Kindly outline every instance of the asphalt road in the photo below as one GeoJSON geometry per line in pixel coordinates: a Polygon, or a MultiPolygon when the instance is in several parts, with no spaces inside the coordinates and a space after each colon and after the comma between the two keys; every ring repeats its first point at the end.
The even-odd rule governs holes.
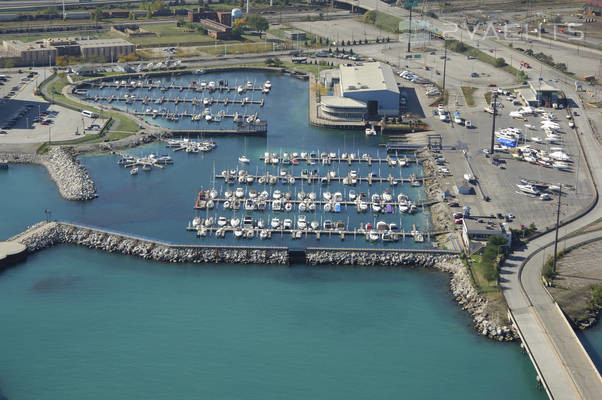
{"type": "MultiPolygon", "coordinates": [[[[574,332],[562,314],[552,306],[553,302],[541,282],[541,259],[543,253],[537,251],[554,240],[554,233],[550,232],[530,242],[525,249],[515,252],[503,266],[501,272],[503,278],[502,289],[511,312],[517,317],[516,321],[533,356],[537,365],[546,366],[546,370],[541,370],[542,377],[551,390],[553,399],[599,399],[602,392],[602,379],[586,352],[582,350],[581,345],[574,332]]],[[[602,160],[600,156],[600,145],[596,140],[587,120],[582,111],[575,119],[584,153],[588,162],[594,184],[599,188],[602,183],[602,160]]],[[[572,80],[545,65],[535,62],[534,69],[540,71],[542,78],[556,80],[559,87],[570,98],[579,103],[572,80]]],[[[592,208],[581,217],[567,224],[565,228],[568,232],[572,232],[602,218],[602,210],[596,196],[596,200],[592,208]]],[[[466,43],[476,46],[477,40],[481,48],[498,47],[496,56],[508,59],[520,53],[508,48],[498,46],[490,40],[477,37],[471,38],[465,30],[462,37],[466,43]]],[[[396,7],[391,7],[377,0],[359,0],[360,4],[401,17],[407,12],[396,7]]],[[[441,21],[430,19],[431,24],[436,27],[441,21]]],[[[460,29],[449,36],[459,38],[460,29]]]]}

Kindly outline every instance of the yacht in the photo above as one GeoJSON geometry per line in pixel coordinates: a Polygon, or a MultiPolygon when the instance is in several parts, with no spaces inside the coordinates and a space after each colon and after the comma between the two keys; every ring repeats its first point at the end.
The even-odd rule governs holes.
{"type": "Polygon", "coordinates": [[[306,216],[304,215],[299,215],[298,219],[297,220],[297,228],[303,230],[307,228],[307,223],[306,216]]]}
{"type": "Polygon", "coordinates": [[[523,192],[529,194],[535,195],[539,194],[539,190],[535,189],[531,184],[517,184],[518,189],[523,192]]]}

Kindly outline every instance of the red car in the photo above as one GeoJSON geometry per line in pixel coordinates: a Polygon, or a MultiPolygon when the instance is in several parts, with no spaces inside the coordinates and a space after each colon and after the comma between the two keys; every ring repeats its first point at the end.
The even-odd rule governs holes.
{"type": "Polygon", "coordinates": [[[498,86],[494,83],[491,83],[487,86],[490,87],[495,87],[498,86]]]}
{"type": "Polygon", "coordinates": [[[43,121],[39,124],[44,125],[49,125],[51,124],[47,121],[43,121]]]}
{"type": "Polygon", "coordinates": [[[463,218],[458,218],[457,220],[456,218],[454,223],[457,224],[462,224],[463,222],[463,218]]]}

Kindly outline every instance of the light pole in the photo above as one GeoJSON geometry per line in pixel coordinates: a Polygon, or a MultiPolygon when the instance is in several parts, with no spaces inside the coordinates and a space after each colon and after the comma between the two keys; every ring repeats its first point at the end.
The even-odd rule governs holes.
{"type": "Polygon", "coordinates": [[[447,54],[446,39],[446,35],[444,35],[444,67],[443,76],[442,89],[442,93],[445,99],[445,92],[446,76],[446,72],[447,54]]]}
{"type": "Polygon", "coordinates": [[[557,255],[558,240],[559,226],[560,211],[562,192],[562,183],[560,186],[558,201],[557,209],[556,222],[555,234],[554,251],[553,265],[553,269],[554,273],[556,271],[557,255]]]}
{"type": "Polygon", "coordinates": [[[491,142],[490,153],[493,157],[494,152],[494,148],[495,128],[495,122],[497,110],[497,92],[494,92],[492,97],[493,103],[493,114],[492,123],[491,142]]]}

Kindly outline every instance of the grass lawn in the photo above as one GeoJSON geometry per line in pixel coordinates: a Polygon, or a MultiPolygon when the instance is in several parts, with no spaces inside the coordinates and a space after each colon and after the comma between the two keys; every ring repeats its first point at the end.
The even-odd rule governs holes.
{"type": "Polygon", "coordinates": [[[492,92],[491,91],[487,91],[484,95],[485,99],[487,104],[490,105],[491,103],[492,96],[492,92]]]}
{"type": "Polygon", "coordinates": [[[527,79],[524,71],[520,71],[509,65],[498,66],[497,63],[496,58],[474,47],[454,39],[446,39],[446,45],[450,50],[467,56],[471,56],[483,62],[491,65],[497,68],[499,68],[509,73],[514,76],[517,82],[521,82],[527,79]]]}
{"type": "Polygon", "coordinates": [[[474,93],[477,89],[473,87],[461,87],[463,95],[465,99],[466,103],[469,107],[474,107],[475,105],[474,93]]]}
{"type": "MultiPolygon", "coordinates": [[[[375,17],[373,25],[382,30],[393,33],[399,33],[399,23],[404,20],[376,10],[373,10],[375,14],[375,17]]],[[[359,17],[359,21],[369,23],[365,20],[363,16],[359,17]]]]}
{"type": "MultiPolygon", "coordinates": [[[[125,116],[120,113],[98,109],[78,102],[64,96],[62,93],[63,88],[68,84],[66,74],[62,73],[48,86],[48,92],[51,99],[59,103],[63,103],[69,105],[78,110],[85,108],[98,114],[113,117],[116,121],[106,135],[102,135],[109,138],[109,140],[117,140],[137,132],[139,129],[137,122],[125,116]]],[[[97,136],[88,136],[76,140],[77,142],[97,139],[99,140],[103,137],[97,136]]]]}
{"type": "Polygon", "coordinates": [[[147,31],[156,33],[156,36],[145,36],[128,38],[116,32],[108,32],[107,35],[113,38],[123,38],[137,45],[143,46],[162,45],[169,45],[173,46],[182,45],[198,45],[210,43],[214,43],[216,41],[207,35],[196,31],[190,31],[183,27],[177,27],[175,22],[173,23],[141,25],[141,27],[147,31]]]}

